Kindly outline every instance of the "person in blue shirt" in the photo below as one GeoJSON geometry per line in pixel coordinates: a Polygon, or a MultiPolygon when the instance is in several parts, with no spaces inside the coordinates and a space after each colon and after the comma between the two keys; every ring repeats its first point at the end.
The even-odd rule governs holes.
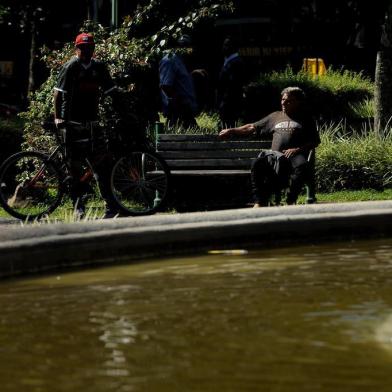
{"type": "MultiPolygon", "coordinates": [[[[159,74],[163,108],[163,113],[170,125],[179,125],[186,128],[198,126],[195,119],[197,111],[197,104],[194,85],[191,73],[188,70],[181,54],[179,50],[172,50],[166,54],[161,60],[159,64],[159,74]]],[[[191,48],[191,38],[187,35],[182,35],[177,42],[178,47],[184,50],[191,48]]]]}

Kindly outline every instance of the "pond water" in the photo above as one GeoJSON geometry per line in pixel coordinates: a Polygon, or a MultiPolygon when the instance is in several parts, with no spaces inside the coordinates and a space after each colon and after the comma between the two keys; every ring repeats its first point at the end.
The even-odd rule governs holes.
{"type": "Polygon", "coordinates": [[[302,391],[390,391],[392,387],[392,240],[385,239],[368,242],[353,242],[280,249],[205,255],[199,257],[179,258],[20,280],[5,281],[0,284],[0,383],[2,392],[113,391],[302,391]]]}

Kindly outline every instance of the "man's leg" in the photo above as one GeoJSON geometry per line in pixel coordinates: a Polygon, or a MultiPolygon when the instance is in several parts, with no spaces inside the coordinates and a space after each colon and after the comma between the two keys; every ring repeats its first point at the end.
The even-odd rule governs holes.
{"type": "Polygon", "coordinates": [[[270,198],[272,194],[273,190],[273,177],[275,174],[273,170],[266,157],[261,157],[256,160],[252,166],[251,173],[251,177],[252,191],[254,198],[255,206],[268,206],[270,198]]]}
{"type": "Polygon", "coordinates": [[[74,209],[81,215],[83,215],[85,208],[83,199],[84,191],[80,179],[83,174],[83,160],[81,152],[78,149],[74,142],[74,132],[73,128],[68,126],[68,127],[60,129],[60,137],[62,141],[65,153],[65,157],[70,173],[71,178],[70,181],[70,195],[74,209]]]}
{"type": "Polygon", "coordinates": [[[98,184],[101,195],[104,200],[105,204],[105,218],[112,218],[119,214],[118,206],[114,203],[113,198],[110,187],[110,176],[113,165],[112,160],[104,159],[94,166],[94,171],[98,178],[97,179],[98,184]]]}
{"type": "Polygon", "coordinates": [[[294,168],[292,173],[290,177],[290,184],[286,200],[288,204],[295,204],[300,193],[309,175],[309,165],[306,163],[294,168]]]}
{"type": "Polygon", "coordinates": [[[83,198],[84,194],[84,190],[80,180],[83,174],[83,165],[80,159],[68,159],[68,163],[70,168],[71,180],[71,185],[70,194],[72,202],[74,208],[80,210],[81,214],[84,210],[84,203],[83,198]]]}

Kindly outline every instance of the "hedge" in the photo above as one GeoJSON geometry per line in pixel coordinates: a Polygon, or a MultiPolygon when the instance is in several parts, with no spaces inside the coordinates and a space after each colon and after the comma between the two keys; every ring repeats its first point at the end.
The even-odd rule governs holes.
{"type": "Polygon", "coordinates": [[[275,110],[279,110],[280,106],[280,93],[285,87],[292,86],[297,86],[302,88],[306,92],[311,112],[319,119],[325,121],[339,121],[343,119],[355,119],[362,115],[358,113],[358,106],[365,106],[372,99],[374,92],[374,86],[372,82],[362,74],[347,70],[338,70],[328,69],[327,73],[323,76],[313,77],[309,74],[303,71],[295,73],[291,68],[287,68],[285,71],[262,74],[254,81],[245,87],[245,108],[244,117],[246,122],[254,121],[275,110]]]}

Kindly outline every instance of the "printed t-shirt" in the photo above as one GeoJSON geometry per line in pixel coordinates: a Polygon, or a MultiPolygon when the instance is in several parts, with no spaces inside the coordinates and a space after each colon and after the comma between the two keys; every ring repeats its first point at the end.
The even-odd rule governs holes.
{"type": "MultiPolygon", "coordinates": [[[[257,135],[272,136],[272,150],[281,152],[287,149],[301,147],[311,144],[314,148],[320,143],[320,139],[315,122],[309,117],[299,117],[292,118],[282,111],[278,111],[272,113],[260,120],[254,123],[257,135]]],[[[306,149],[290,158],[291,162],[294,167],[298,166],[304,163],[307,159],[310,149],[306,149]]]]}

